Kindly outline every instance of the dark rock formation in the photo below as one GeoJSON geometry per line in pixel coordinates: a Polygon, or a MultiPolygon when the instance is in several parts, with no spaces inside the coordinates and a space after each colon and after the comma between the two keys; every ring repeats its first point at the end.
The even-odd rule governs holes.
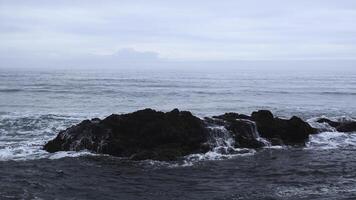
{"type": "Polygon", "coordinates": [[[194,116],[189,112],[181,112],[176,109],[168,113],[158,112],[150,109],[146,109],[129,114],[117,115],[112,115],[102,120],[97,119],[93,120],[86,120],[77,125],[71,127],[64,131],[60,132],[56,138],[45,145],[44,149],[50,152],[74,150],[75,151],[86,149],[98,153],[102,153],[116,156],[129,157],[138,160],[146,159],[165,160],[174,160],[179,156],[206,151],[206,148],[200,148],[207,140],[207,131],[202,120],[194,116]]]}
{"type": "Polygon", "coordinates": [[[222,115],[218,116],[213,116],[213,118],[217,119],[221,119],[227,121],[233,121],[237,119],[244,119],[251,120],[251,116],[230,112],[231,113],[226,113],[222,115]]]}
{"type": "Polygon", "coordinates": [[[260,140],[259,134],[258,134],[255,123],[249,120],[240,119],[236,119],[238,120],[230,121],[226,127],[232,134],[235,140],[238,147],[247,148],[259,148],[265,146],[266,144],[260,140]]]}
{"type": "Polygon", "coordinates": [[[275,118],[271,112],[266,110],[260,110],[262,111],[253,112],[251,116],[252,120],[256,122],[260,136],[274,141],[282,141],[283,143],[288,145],[303,144],[308,140],[310,134],[313,134],[317,132],[316,129],[312,128],[308,123],[299,118],[295,116],[289,119],[281,119],[277,117],[275,118]]]}
{"type": "MultiPolygon", "coordinates": [[[[230,123],[235,124],[234,132],[243,132],[244,126],[240,123],[235,122],[242,119],[246,120],[250,120],[256,123],[258,132],[260,136],[270,141],[274,145],[286,144],[287,145],[303,145],[308,139],[310,134],[316,133],[316,130],[310,126],[310,125],[299,118],[294,116],[289,120],[277,118],[275,118],[271,112],[267,110],[259,110],[261,111],[254,112],[249,116],[239,114],[235,113],[227,113],[223,115],[213,117],[218,119],[222,119],[230,123]]],[[[260,143],[255,143],[257,144],[249,143],[253,146],[259,146],[260,143]]]]}
{"type": "Polygon", "coordinates": [[[266,145],[266,139],[274,144],[303,145],[310,135],[316,132],[309,124],[297,117],[293,117],[289,120],[277,118],[269,111],[264,110],[253,112],[251,116],[243,115],[235,113],[229,113],[211,118],[200,119],[194,116],[189,112],[176,109],[166,113],[157,111],[150,109],[145,109],[133,113],[118,115],[114,114],[102,120],[97,118],[90,120],[85,120],[80,123],[60,132],[55,139],[48,142],[43,148],[49,152],[64,151],[77,151],[86,149],[93,152],[107,154],[122,157],[128,157],[134,160],[154,159],[155,160],[175,160],[179,157],[194,153],[203,153],[208,151],[212,148],[208,144],[208,140],[212,130],[209,126],[223,126],[236,141],[236,147],[251,148],[259,148],[266,145]]]}
{"type": "Polygon", "coordinates": [[[258,148],[262,147],[266,145],[263,141],[260,140],[256,125],[252,120],[251,122],[251,117],[248,116],[235,113],[225,113],[224,115],[216,116],[212,118],[205,118],[205,121],[211,124],[215,124],[220,126],[224,126],[230,133],[234,139],[236,143],[236,147],[245,148],[258,148]]]}
{"type": "Polygon", "coordinates": [[[356,132],[356,122],[354,121],[343,121],[341,122],[337,121],[333,121],[329,119],[323,118],[321,118],[316,121],[319,123],[326,123],[330,125],[330,126],[335,128],[337,131],[342,132],[356,132]]]}
{"type": "Polygon", "coordinates": [[[337,129],[337,131],[342,132],[356,132],[356,122],[349,122],[347,123],[343,123],[335,129],[337,129]]]}
{"type": "Polygon", "coordinates": [[[341,123],[329,120],[330,119],[323,118],[321,118],[316,121],[319,123],[326,123],[335,128],[341,124],[341,123]]]}

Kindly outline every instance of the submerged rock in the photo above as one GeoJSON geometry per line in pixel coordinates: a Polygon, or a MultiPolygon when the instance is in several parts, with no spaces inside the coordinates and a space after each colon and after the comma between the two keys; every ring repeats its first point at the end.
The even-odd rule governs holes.
{"type": "Polygon", "coordinates": [[[134,160],[143,160],[147,159],[160,160],[175,160],[182,156],[195,153],[204,153],[212,149],[208,144],[209,137],[213,135],[209,127],[213,126],[223,126],[229,133],[235,142],[235,147],[246,148],[259,148],[270,144],[293,144],[304,145],[310,134],[317,132],[309,124],[297,117],[293,117],[289,120],[277,118],[269,111],[264,110],[253,112],[251,116],[243,115],[235,113],[229,113],[211,118],[206,118],[203,120],[194,116],[189,112],[176,109],[166,113],[157,111],[150,109],[144,109],[133,113],[118,115],[114,114],[102,120],[97,118],[90,120],[85,120],[80,123],[60,132],[57,137],[45,144],[44,149],[49,152],[64,151],[77,151],[86,149],[93,152],[107,154],[122,157],[128,157],[134,160]]]}
{"type": "Polygon", "coordinates": [[[147,159],[162,160],[174,160],[180,156],[206,151],[206,148],[202,148],[203,144],[207,141],[207,131],[202,120],[192,115],[190,112],[174,110],[166,113],[156,111],[149,109],[145,109],[133,113],[120,115],[112,115],[102,120],[86,120],[77,125],[71,127],[64,131],[60,132],[56,138],[45,145],[44,149],[50,152],[63,151],[71,150],[76,151],[86,149],[94,152],[123,157],[130,157],[137,160],[147,159]]]}
{"type": "Polygon", "coordinates": [[[342,132],[356,132],[356,121],[340,121],[342,122],[337,121],[333,121],[329,119],[325,118],[321,118],[316,121],[319,123],[326,123],[330,125],[330,126],[335,128],[337,131],[342,132]]]}

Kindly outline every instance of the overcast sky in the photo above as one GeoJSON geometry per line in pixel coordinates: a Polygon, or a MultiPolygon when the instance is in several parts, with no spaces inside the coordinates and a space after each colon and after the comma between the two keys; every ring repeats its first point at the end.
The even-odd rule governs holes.
{"type": "Polygon", "coordinates": [[[159,0],[120,0],[96,1],[64,0],[58,1],[50,0],[0,0],[0,67],[12,65],[48,65],[54,62],[61,65],[96,63],[108,63],[113,64],[119,60],[152,62],[157,60],[185,62],[209,61],[262,60],[354,60],[356,56],[356,0],[350,0],[212,0],[181,0],[177,1],[159,0]]]}

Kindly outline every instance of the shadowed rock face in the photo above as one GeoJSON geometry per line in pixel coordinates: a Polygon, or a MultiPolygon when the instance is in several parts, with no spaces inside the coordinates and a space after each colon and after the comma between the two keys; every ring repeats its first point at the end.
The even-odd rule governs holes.
{"type": "Polygon", "coordinates": [[[154,160],[175,160],[179,157],[194,153],[204,153],[210,150],[208,143],[208,139],[211,129],[207,128],[212,125],[225,127],[236,141],[236,147],[251,148],[259,148],[266,145],[266,141],[258,136],[260,136],[272,142],[272,144],[304,145],[309,135],[317,132],[310,125],[297,117],[293,117],[288,120],[275,118],[271,112],[265,110],[253,112],[251,116],[243,115],[235,113],[229,113],[211,118],[200,119],[194,116],[189,112],[175,109],[170,112],[160,112],[150,109],[146,109],[127,114],[117,115],[114,114],[102,120],[99,119],[85,120],[80,123],[60,132],[55,139],[45,144],[44,149],[49,152],[64,151],[77,151],[86,149],[96,153],[100,153],[123,157],[128,157],[135,160],[153,159],[154,160]]]}

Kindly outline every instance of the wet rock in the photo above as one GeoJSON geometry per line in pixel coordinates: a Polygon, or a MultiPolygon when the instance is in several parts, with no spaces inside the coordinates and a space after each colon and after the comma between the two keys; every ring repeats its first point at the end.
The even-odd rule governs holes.
{"type": "Polygon", "coordinates": [[[86,149],[93,152],[126,157],[132,156],[133,159],[173,160],[178,157],[193,153],[203,152],[207,148],[201,148],[207,140],[207,131],[202,120],[192,115],[190,112],[175,110],[166,113],[160,112],[150,109],[145,109],[133,113],[120,115],[112,115],[102,120],[86,120],[59,133],[57,137],[53,140],[48,142],[43,148],[50,152],[74,150],[75,151],[86,149]]]}
{"type": "Polygon", "coordinates": [[[262,137],[270,141],[274,145],[304,145],[308,139],[310,134],[316,133],[316,129],[312,128],[308,123],[299,118],[294,116],[290,119],[285,119],[275,118],[271,112],[267,110],[258,110],[260,111],[253,112],[251,116],[243,115],[235,113],[228,113],[219,116],[215,116],[215,118],[225,120],[231,124],[232,124],[232,127],[227,127],[228,129],[233,131],[233,133],[238,133],[238,140],[243,146],[250,147],[260,147],[264,145],[260,141],[255,139],[253,141],[251,136],[256,135],[250,130],[245,127],[250,127],[247,121],[241,122],[241,119],[248,120],[255,122],[257,126],[257,133],[262,137]]]}
{"type": "MultiPolygon", "coordinates": [[[[150,109],[145,109],[131,113],[119,115],[113,114],[102,120],[97,118],[90,120],[85,120],[80,123],[60,132],[57,137],[45,144],[44,149],[49,152],[64,151],[77,151],[86,149],[93,152],[122,157],[128,157],[134,160],[144,160],[148,159],[159,160],[174,160],[186,155],[196,153],[204,153],[212,149],[208,140],[213,134],[210,126],[223,126],[235,140],[236,147],[249,148],[259,148],[269,144],[266,139],[274,145],[287,144],[293,144],[304,145],[310,134],[317,132],[309,124],[297,117],[293,117],[287,120],[274,117],[270,111],[264,110],[253,112],[250,116],[234,113],[229,113],[211,118],[205,118],[203,120],[194,116],[189,112],[176,109],[166,113],[157,111],[150,109]]],[[[353,125],[342,127],[345,129],[353,129],[353,125]]]]}
{"type": "Polygon", "coordinates": [[[335,128],[341,125],[341,123],[340,122],[336,122],[325,118],[321,118],[316,121],[319,123],[326,123],[330,125],[330,126],[335,128]]]}
{"type": "Polygon", "coordinates": [[[266,144],[260,140],[260,137],[256,129],[256,125],[252,121],[246,120],[236,119],[238,120],[231,120],[226,128],[231,132],[238,146],[238,147],[247,148],[259,148],[265,146],[266,144]]]}
{"type": "Polygon", "coordinates": [[[325,118],[321,118],[316,121],[319,123],[326,123],[330,125],[330,126],[335,128],[337,131],[342,132],[356,132],[356,122],[354,121],[343,121],[341,122],[337,121],[333,121],[329,119],[325,118]]]}
{"type": "Polygon", "coordinates": [[[309,124],[298,117],[294,116],[289,119],[282,119],[277,117],[275,118],[271,112],[266,110],[262,110],[255,112],[253,112],[251,116],[253,121],[255,121],[257,125],[258,131],[261,137],[267,138],[267,139],[275,141],[275,142],[279,140],[283,142],[283,144],[290,145],[297,145],[304,144],[309,139],[309,135],[317,133],[316,129],[312,128],[309,124]]]}
{"type": "Polygon", "coordinates": [[[221,119],[227,121],[232,121],[236,119],[245,119],[250,120],[251,118],[251,117],[247,115],[241,114],[230,112],[231,113],[226,113],[222,115],[217,116],[213,116],[213,118],[217,119],[221,119]]]}
{"type": "Polygon", "coordinates": [[[261,123],[268,123],[273,121],[274,119],[274,117],[271,111],[267,110],[258,110],[260,111],[253,112],[251,115],[252,120],[257,121],[261,123]]]}
{"type": "Polygon", "coordinates": [[[261,141],[257,131],[256,126],[254,122],[248,119],[252,118],[246,115],[242,115],[235,113],[227,113],[219,116],[213,116],[213,118],[205,118],[205,122],[210,125],[214,125],[221,126],[225,127],[225,128],[233,138],[235,141],[235,147],[242,148],[259,148],[267,145],[261,141]]]}
{"type": "Polygon", "coordinates": [[[337,131],[342,132],[356,132],[356,122],[348,122],[344,123],[340,123],[342,124],[336,127],[337,131]]]}

